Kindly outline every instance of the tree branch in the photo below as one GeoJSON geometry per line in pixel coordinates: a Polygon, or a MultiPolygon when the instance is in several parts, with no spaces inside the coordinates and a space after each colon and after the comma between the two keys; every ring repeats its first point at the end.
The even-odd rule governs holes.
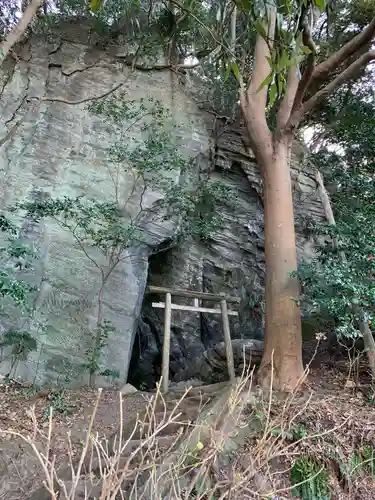
{"type": "Polygon", "coordinates": [[[325,61],[319,64],[315,69],[310,80],[310,85],[314,81],[326,78],[330,72],[338,67],[346,60],[353,55],[359,50],[370,43],[375,35],[375,16],[366,28],[365,28],[363,32],[359,34],[341,48],[325,61]]]}
{"type": "Polygon", "coordinates": [[[235,4],[234,5],[233,10],[231,16],[231,45],[230,45],[232,53],[235,54],[236,44],[236,35],[237,15],[237,8],[235,4]]]}
{"type": "Polygon", "coordinates": [[[147,72],[152,71],[175,70],[175,69],[180,70],[184,70],[193,69],[197,67],[201,64],[200,61],[196,63],[188,64],[159,64],[147,66],[146,65],[134,62],[134,59],[131,57],[117,57],[117,59],[122,61],[125,65],[130,66],[134,69],[147,72]]]}
{"type": "Polygon", "coordinates": [[[13,29],[6,37],[4,41],[0,45],[0,67],[11,49],[15,44],[19,42],[33,18],[37,12],[42,3],[42,0],[32,0],[23,13],[21,18],[18,23],[13,29]]]}
{"type": "Polygon", "coordinates": [[[182,4],[181,4],[179,0],[170,0],[170,2],[178,7],[183,11],[184,11],[192,17],[199,25],[205,29],[213,40],[220,46],[230,55],[234,58],[235,61],[235,56],[225,43],[218,38],[216,36],[214,32],[197,16],[196,16],[192,10],[186,7],[182,4]]]}
{"type": "Polygon", "coordinates": [[[262,165],[268,162],[272,154],[272,135],[269,129],[266,118],[266,106],[267,102],[268,86],[266,85],[261,88],[262,84],[269,74],[271,69],[267,59],[270,55],[270,51],[275,29],[275,11],[273,10],[269,13],[268,26],[268,42],[259,34],[257,35],[255,48],[253,69],[249,84],[247,91],[242,82],[240,86],[240,99],[241,109],[245,119],[251,145],[254,153],[262,165]]]}
{"type": "Polygon", "coordinates": [[[353,77],[363,67],[375,59],[375,50],[364,54],[336,77],[334,80],[320,90],[303,104],[303,105],[292,114],[288,122],[287,127],[291,129],[295,128],[306,114],[310,113],[317,106],[328,96],[335,90],[353,77]]]}
{"type": "Polygon", "coordinates": [[[295,102],[296,96],[299,86],[298,67],[290,67],[288,73],[287,85],[285,94],[281,102],[279,109],[277,113],[277,128],[277,133],[281,133],[287,124],[292,112],[293,107],[295,102]]]}
{"type": "Polygon", "coordinates": [[[311,53],[308,55],[306,68],[299,83],[296,93],[292,109],[292,112],[299,108],[302,104],[303,98],[307,89],[310,85],[316,62],[316,46],[312,37],[311,27],[308,24],[306,19],[304,23],[303,36],[303,44],[311,50],[311,53]]]}

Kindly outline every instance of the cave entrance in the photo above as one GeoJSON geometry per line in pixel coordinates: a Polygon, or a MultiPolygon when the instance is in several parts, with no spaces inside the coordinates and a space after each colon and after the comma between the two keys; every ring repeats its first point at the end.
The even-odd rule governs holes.
{"type": "MultiPolygon", "coordinates": [[[[229,322],[229,316],[238,316],[238,311],[228,310],[228,304],[239,304],[240,298],[195,291],[151,285],[148,285],[143,303],[141,316],[139,320],[129,368],[128,382],[141,390],[149,390],[154,388],[163,375],[163,391],[168,392],[169,380],[180,381],[189,379],[189,365],[181,372],[181,365],[190,359],[190,363],[195,365],[190,371],[204,376],[204,369],[197,366],[197,360],[203,358],[202,352],[194,352],[194,340],[188,332],[184,332],[183,324],[186,316],[191,315],[197,320],[203,314],[210,314],[221,315],[224,334],[224,341],[230,379],[235,378],[229,322]],[[215,303],[219,303],[221,307],[214,307],[215,303]],[[172,325],[172,309],[174,321],[172,325]],[[178,303],[182,300],[184,304],[178,303]]],[[[174,256],[169,252],[163,252],[150,259],[148,283],[161,282],[160,278],[167,276],[171,268],[169,258],[174,256]],[[163,275],[163,267],[168,272],[163,275]]],[[[203,345],[200,338],[199,347],[203,345]]]]}
{"type": "Polygon", "coordinates": [[[224,338],[229,378],[233,384],[236,378],[235,373],[229,322],[229,315],[238,316],[238,312],[229,310],[227,303],[231,303],[240,304],[240,299],[236,297],[230,297],[223,295],[217,295],[209,293],[181,290],[153,286],[149,286],[149,293],[164,295],[165,302],[152,302],[152,307],[164,309],[164,330],[163,341],[162,364],[162,388],[164,393],[168,392],[170,372],[170,358],[171,328],[172,310],[177,310],[213,314],[221,314],[224,334],[224,338]],[[195,305],[185,305],[172,303],[172,296],[193,299],[195,305]],[[201,301],[210,302],[220,302],[220,309],[209,307],[201,307],[201,301]]]}
{"type": "Polygon", "coordinates": [[[158,283],[167,277],[170,271],[173,258],[173,249],[169,241],[162,243],[155,253],[152,253],[149,258],[148,265],[147,288],[144,296],[140,315],[134,340],[128,373],[128,377],[127,382],[131,384],[139,390],[150,390],[154,389],[161,376],[162,354],[162,346],[161,323],[162,319],[152,307],[152,302],[156,297],[147,293],[147,289],[150,283],[158,283]]]}

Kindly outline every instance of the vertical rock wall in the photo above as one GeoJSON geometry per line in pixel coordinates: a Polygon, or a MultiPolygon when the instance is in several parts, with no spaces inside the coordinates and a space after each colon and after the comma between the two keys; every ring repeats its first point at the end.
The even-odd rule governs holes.
{"type": "MultiPolygon", "coordinates": [[[[19,50],[19,60],[8,59],[0,71],[0,208],[4,210],[17,201],[34,200],[43,197],[81,196],[94,200],[114,201],[113,166],[108,159],[108,148],[113,142],[112,128],[87,110],[88,104],[110,94],[125,93],[125,97],[136,101],[151,97],[160,101],[171,112],[178,127],[176,147],[186,157],[194,156],[208,149],[208,137],[204,117],[178,86],[170,71],[132,71],[123,61],[124,47],[114,46],[105,51],[90,45],[89,32],[84,25],[67,24],[58,28],[52,38],[35,37],[19,50]]],[[[79,376],[95,328],[98,303],[98,291],[101,285],[100,269],[107,265],[103,256],[92,248],[87,248],[88,258],[70,233],[48,219],[36,224],[21,218],[16,220],[22,227],[22,237],[36,247],[39,255],[29,273],[19,274],[39,287],[39,292],[32,297],[33,318],[6,304],[9,314],[0,316],[0,331],[4,332],[11,327],[29,330],[38,340],[38,350],[19,364],[17,374],[27,380],[42,383],[61,377],[70,379],[78,384],[87,383],[87,375],[79,376]]],[[[158,217],[145,222],[148,244],[131,248],[106,282],[103,297],[104,316],[116,329],[103,353],[103,366],[120,372],[120,382],[126,378],[138,319],[141,309],[148,271],[148,258],[154,247],[173,235],[173,224],[158,217]]],[[[162,193],[150,190],[143,195],[140,189],[128,208],[131,214],[136,214],[142,197],[143,208],[157,207],[162,193]]],[[[134,179],[126,164],[120,173],[117,187],[121,204],[128,198],[134,179]]],[[[0,373],[7,373],[11,365],[11,354],[5,349],[0,360],[0,373]]],[[[140,126],[134,126],[124,140],[130,141],[141,133],[140,126]]]]}
{"type": "MultiPolygon", "coordinates": [[[[230,126],[221,134],[211,154],[200,161],[209,166],[211,180],[218,180],[233,188],[235,205],[229,207],[224,205],[217,207],[224,227],[207,242],[189,242],[183,246],[150,258],[149,283],[153,285],[231,295],[242,298],[238,309],[239,317],[231,316],[230,320],[232,337],[242,339],[261,339],[263,335],[262,301],[264,286],[264,237],[262,180],[253,155],[243,144],[243,130],[230,126]]],[[[212,367],[206,362],[205,351],[224,340],[220,315],[172,311],[171,378],[176,381],[198,378],[208,381],[227,375],[212,372],[212,367]]],[[[145,298],[131,366],[130,381],[136,385],[142,382],[151,387],[160,375],[161,348],[163,339],[164,310],[152,308],[152,302],[163,300],[160,296],[150,295],[145,298]]],[[[324,211],[317,192],[314,169],[307,164],[304,149],[296,143],[292,158],[292,171],[298,252],[299,259],[310,259],[313,253],[313,242],[304,230],[309,220],[325,221],[324,211]]],[[[175,302],[192,305],[192,301],[174,298],[175,302]]]]}
{"type": "MultiPolygon", "coordinates": [[[[105,284],[103,299],[104,317],[116,327],[103,353],[103,367],[119,371],[121,380],[126,379],[132,354],[130,380],[152,386],[159,375],[161,358],[163,311],[151,308],[152,300],[161,298],[144,296],[146,283],[241,296],[239,315],[232,323],[233,336],[239,338],[259,338],[263,335],[261,303],[264,277],[264,241],[262,183],[253,156],[243,145],[241,131],[228,127],[219,138],[213,139],[213,117],[199,109],[170,71],[131,71],[126,63],[126,46],[114,45],[103,51],[91,43],[89,30],[79,23],[58,26],[52,37],[35,37],[19,49],[19,60],[7,59],[0,72],[0,206],[2,210],[17,201],[39,199],[43,197],[80,196],[95,200],[114,200],[114,191],[112,166],[108,159],[108,148],[113,140],[112,130],[105,122],[89,113],[87,105],[108,95],[123,92],[132,100],[150,97],[158,99],[169,109],[178,128],[175,147],[187,157],[195,157],[197,176],[203,172],[212,180],[221,180],[235,191],[236,207],[221,205],[218,209],[224,227],[208,242],[196,241],[155,254],[155,250],[172,236],[175,228],[172,222],[157,216],[145,222],[149,243],[131,248],[105,284]]],[[[79,376],[96,322],[101,268],[106,265],[102,255],[90,248],[84,253],[70,233],[48,219],[36,224],[22,217],[17,220],[22,227],[22,237],[36,247],[39,257],[34,262],[32,271],[19,273],[40,289],[32,298],[33,315],[22,313],[4,301],[0,324],[3,333],[11,327],[29,331],[38,339],[38,350],[19,364],[17,374],[25,379],[43,383],[63,377],[80,384],[87,382],[87,374],[79,376]]],[[[172,327],[171,375],[176,380],[194,377],[209,378],[213,375],[205,362],[204,351],[222,339],[220,316],[174,312],[172,327]]],[[[302,151],[295,151],[293,158],[293,174],[296,216],[323,218],[323,211],[317,198],[313,171],[306,166],[302,151]]],[[[130,206],[130,213],[136,213],[141,197],[144,206],[158,210],[161,192],[148,190],[144,197],[140,190],[130,206]]],[[[119,178],[117,187],[121,203],[128,198],[132,183],[131,173],[125,167],[119,178]]],[[[299,254],[306,257],[311,251],[311,242],[299,231],[298,238],[299,254]]],[[[8,373],[12,359],[5,348],[0,361],[0,373],[8,373]]],[[[126,140],[142,132],[136,126],[126,140]]]]}

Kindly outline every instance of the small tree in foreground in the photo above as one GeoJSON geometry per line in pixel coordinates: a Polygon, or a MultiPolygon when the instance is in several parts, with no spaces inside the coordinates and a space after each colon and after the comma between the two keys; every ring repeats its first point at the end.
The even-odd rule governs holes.
{"type": "Polygon", "coordinates": [[[221,223],[215,209],[218,202],[230,201],[230,189],[218,182],[191,183],[175,182],[183,174],[188,175],[194,163],[180,154],[173,136],[169,111],[158,101],[150,97],[139,101],[130,100],[124,95],[111,96],[91,104],[88,109],[99,119],[110,125],[114,142],[108,146],[106,167],[113,190],[105,193],[109,200],[93,200],[86,197],[52,199],[47,196],[41,201],[27,201],[16,204],[11,210],[22,210],[29,217],[38,222],[43,219],[49,219],[71,235],[73,242],[99,277],[97,286],[94,290],[96,315],[94,328],[85,327],[89,342],[84,354],[83,370],[89,373],[89,385],[94,387],[97,374],[110,377],[116,372],[103,364],[103,353],[115,329],[106,316],[106,310],[104,296],[114,272],[126,260],[131,258],[134,247],[152,245],[148,229],[149,224],[156,220],[171,219],[176,222],[176,228],[171,237],[171,245],[191,236],[202,238],[208,237],[219,228],[221,223]],[[160,193],[160,201],[149,205],[148,196],[151,191],[160,193]]]}
{"type": "Polygon", "coordinates": [[[24,273],[26,269],[31,270],[31,262],[34,256],[34,250],[22,242],[19,229],[4,215],[0,215],[0,230],[2,236],[6,235],[4,245],[0,247],[0,317],[2,321],[2,327],[7,323],[14,313],[14,309],[16,306],[18,325],[4,330],[0,338],[0,363],[10,357],[9,378],[16,375],[19,362],[26,361],[29,354],[37,349],[37,341],[26,328],[32,317],[32,303],[37,287],[30,285],[20,277],[20,273],[24,273]]]}

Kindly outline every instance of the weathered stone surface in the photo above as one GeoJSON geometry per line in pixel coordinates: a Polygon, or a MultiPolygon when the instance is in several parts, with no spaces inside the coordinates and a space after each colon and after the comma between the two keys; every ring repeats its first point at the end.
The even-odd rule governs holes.
{"type": "MultiPolygon", "coordinates": [[[[189,242],[182,246],[151,257],[149,269],[149,284],[179,289],[188,289],[219,294],[224,293],[242,298],[238,307],[233,308],[239,312],[239,317],[230,316],[231,335],[235,339],[261,339],[263,334],[263,317],[261,303],[264,285],[264,237],[262,181],[253,156],[244,146],[241,131],[232,127],[221,135],[216,150],[210,157],[211,179],[216,179],[234,188],[237,203],[235,209],[224,206],[218,207],[224,226],[209,242],[189,242]]],[[[207,361],[204,353],[224,340],[220,314],[215,315],[172,311],[170,376],[176,381],[197,377],[207,381],[216,380],[217,374],[213,374],[212,367],[207,361]]],[[[153,303],[164,299],[159,295],[146,295],[143,303],[141,320],[135,343],[131,365],[131,382],[137,386],[141,380],[146,387],[150,387],[160,378],[161,351],[163,340],[164,310],[151,308],[153,303]]],[[[313,242],[303,233],[303,223],[306,218],[323,221],[324,213],[315,188],[314,171],[305,161],[303,148],[296,144],[292,160],[292,174],[294,190],[294,202],[297,227],[298,259],[310,259],[313,253],[313,242]],[[310,191],[301,195],[300,185],[311,187],[310,191]]],[[[192,305],[193,301],[176,297],[173,302],[192,305]]],[[[202,304],[210,307],[214,304],[202,304]]]]}
{"type": "MultiPolygon", "coordinates": [[[[220,180],[235,189],[237,205],[235,209],[224,206],[218,208],[224,227],[208,242],[195,241],[154,255],[155,251],[173,235],[174,225],[160,216],[144,221],[149,244],[129,249],[128,255],[112,274],[105,287],[103,304],[105,317],[117,328],[103,354],[104,366],[120,372],[120,383],[126,381],[130,362],[129,382],[136,386],[152,387],[160,375],[163,322],[163,310],[152,309],[152,301],[162,298],[144,294],[147,283],[210,292],[231,294],[241,297],[238,318],[231,317],[231,328],[234,339],[261,338],[263,326],[260,303],[264,282],[264,240],[262,182],[252,154],[244,147],[241,130],[227,129],[217,141],[212,140],[213,118],[200,111],[181,85],[166,71],[130,73],[119,57],[124,54],[124,47],[112,46],[106,51],[91,45],[88,31],[74,24],[59,27],[54,39],[49,41],[42,37],[32,40],[23,47],[19,62],[7,60],[0,73],[0,175],[1,209],[17,201],[45,196],[83,196],[98,200],[112,200],[114,195],[107,149],[112,140],[111,131],[100,119],[92,116],[86,109],[88,103],[116,88],[127,93],[130,100],[150,96],[160,100],[171,110],[174,120],[180,127],[177,146],[183,154],[196,158],[197,175],[208,175],[210,180],[220,180]]],[[[96,316],[100,273],[75,244],[72,237],[50,221],[36,223],[23,219],[23,237],[37,247],[40,257],[35,263],[34,282],[41,287],[35,302],[34,321],[20,317],[0,318],[2,332],[10,326],[28,328],[39,341],[39,350],[18,365],[18,374],[25,379],[42,383],[70,374],[75,384],[85,383],[88,379],[77,376],[78,370],[85,358],[96,316]]],[[[213,372],[203,353],[223,340],[220,315],[212,315],[174,311],[172,320],[171,377],[176,382],[190,378],[209,379],[213,372]]],[[[301,148],[293,153],[293,178],[296,218],[312,217],[317,219],[325,217],[316,192],[313,170],[307,165],[301,148]]],[[[311,256],[312,242],[300,231],[297,237],[300,258],[311,256]]],[[[125,170],[120,176],[119,189],[121,200],[127,199],[132,182],[125,170]]],[[[157,214],[161,193],[149,190],[143,200],[145,206],[154,208],[157,214]]],[[[138,210],[141,193],[137,193],[130,211],[138,210]]],[[[9,371],[9,359],[0,363],[1,374],[9,371]]],[[[99,256],[90,249],[90,255],[104,265],[99,256]]]]}
{"type": "Polygon", "coordinates": [[[133,394],[139,391],[136,388],[130,384],[127,383],[122,387],[120,391],[122,395],[126,395],[133,394]]]}
{"type": "MultiPolygon", "coordinates": [[[[195,156],[208,148],[208,137],[203,115],[181,89],[173,85],[173,78],[168,71],[129,73],[130,69],[116,58],[116,47],[111,47],[111,53],[90,46],[84,29],[73,23],[61,28],[56,35],[56,43],[49,44],[44,37],[32,39],[22,50],[22,57],[18,62],[8,61],[0,75],[0,194],[0,209],[21,200],[36,199],[41,196],[83,196],[96,200],[114,200],[113,174],[106,151],[113,141],[110,127],[87,110],[87,104],[117,87],[133,100],[152,97],[161,101],[178,119],[179,132],[176,145],[184,156],[195,156]]],[[[21,219],[24,239],[34,244],[41,256],[35,263],[35,270],[24,277],[41,287],[36,301],[34,321],[23,317],[1,318],[1,328],[3,332],[10,326],[29,329],[39,340],[39,351],[30,354],[28,360],[19,364],[17,374],[25,379],[41,383],[68,375],[77,385],[88,381],[78,375],[79,368],[85,360],[85,353],[90,344],[96,319],[100,272],[84,254],[70,234],[48,220],[37,224],[21,219]]],[[[147,279],[148,259],[150,251],[174,233],[174,225],[157,217],[144,221],[149,244],[130,249],[105,284],[103,300],[104,316],[117,328],[103,354],[103,365],[120,373],[120,383],[126,378],[135,332],[147,279]]],[[[120,203],[127,200],[133,184],[132,174],[124,169],[120,174],[118,188],[120,203]]],[[[143,208],[157,206],[162,194],[149,189],[142,198],[143,208]]],[[[128,209],[131,215],[138,214],[141,195],[140,189],[128,209]]],[[[89,248],[89,255],[102,267],[107,264],[97,252],[89,248]]],[[[5,359],[0,365],[0,372],[8,373],[11,360],[5,359]]]]}
{"type": "MultiPolygon", "coordinates": [[[[255,340],[250,340],[234,339],[232,342],[233,355],[235,368],[238,375],[241,375],[242,371],[247,369],[255,364],[259,363],[263,354],[264,346],[263,341],[255,340]]],[[[220,372],[227,372],[227,360],[225,342],[221,342],[204,352],[204,355],[209,364],[215,369],[220,372]]]]}

